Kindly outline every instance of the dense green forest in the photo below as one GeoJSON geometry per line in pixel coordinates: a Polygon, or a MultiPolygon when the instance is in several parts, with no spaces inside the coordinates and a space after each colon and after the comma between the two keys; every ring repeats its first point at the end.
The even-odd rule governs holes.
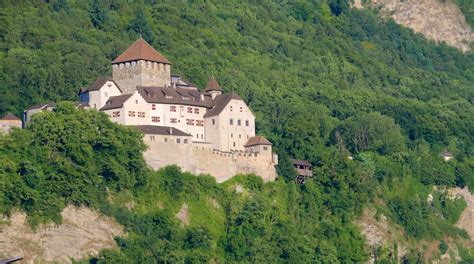
{"type": "MultiPolygon", "coordinates": [[[[238,92],[249,104],[257,116],[257,130],[272,141],[280,157],[279,180],[264,185],[256,176],[240,176],[223,184],[216,184],[211,177],[189,175],[172,166],[157,172],[148,170],[140,153],[145,149],[138,132],[109,122],[105,115],[92,111],[77,111],[68,103],[61,104],[55,112],[37,115],[30,127],[0,138],[0,212],[9,214],[14,207],[26,211],[33,226],[46,221],[61,221],[59,212],[68,204],[91,206],[113,217],[127,228],[128,238],[117,238],[118,250],[104,250],[93,262],[233,262],[351,263],[367,261],[369,253],[359,229],[353,223],[367,207],[372,207],[405,229],[405,238],[410,241],[451,239],[458,242],[468,237],[465,232],[453,226],[466,204],[459,200],[449,200],[443,192],[434,192],[433,203],[426,202],[435,185],[454,186],[474,188],[474,55],[462,53],[443,44],[437,45],[390,21],[383,20],[369,10],[351,10],[345,0],[310,1],[137,1],[114,0],[102,1],[2,1],[0,7],[0,115],[10,110],[18,115],[30,105],[47,101],[77,100],[78,89],[111,72],[110,62],[141,35],[173,63],[172,71],[203,87],[212,72],[225,90],[238,92]],[[315,165],[315,177],[301,186],[294,184],[289,157],[307,159],[315,165]],[[193,221],[190,226],[181,227],[174,215],[184,201],[189,205],[193,221]],[[456,159],[445,163],[438,155],[445,150],[453,152],[456,159]],[[132,211],[122,205],[131,200],[138,204],[132,211]],[[243,195],[235,192],[236,183],[245,187],[243,195]],[[158,200],[165,205],[163,210],[155,205],[158,200]],[[219,205],[213,208],[210,198],[219,205]]],[[[474,260],[474,251],[452,243],[444,243],[441,252],[457,246],[466,264],[474,260]]],[[[417,264],[423,260],[423,249],[415,246],[402,261],[417,264]]],[[[380,263],[394,263],[395,248],[376,250],[380,263]]],[[[463,10],[473,10],[469,1],[461,1],[463,10]]]]}

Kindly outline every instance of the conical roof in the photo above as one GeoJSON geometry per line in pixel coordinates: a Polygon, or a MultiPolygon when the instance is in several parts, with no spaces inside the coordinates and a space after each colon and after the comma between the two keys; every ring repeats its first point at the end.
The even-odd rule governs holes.
{"type": "Polygon", "coordinates": [[[222,89],[216,80],[212,75],[211,78],[209,80],[207,85],[206,86],[205,91],[222,91],[222,89]]]}
{"type": "Polygon", "coordinates": [[[124,52],[113,61],[112,64],[141,60],[145,60],[155,62],[163,63],[168,64],[172,64],[166,58],[157,51],[148,43],[142,38],[140,38],[134,43],[124,52]]]}

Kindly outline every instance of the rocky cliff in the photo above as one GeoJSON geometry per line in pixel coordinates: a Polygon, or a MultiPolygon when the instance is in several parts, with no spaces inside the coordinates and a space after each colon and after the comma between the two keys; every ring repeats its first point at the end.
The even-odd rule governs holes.
{"type": "Polygon", "coordinates": [[[34,232],[27,223],[25,214],[16,212],[6,221],[10,222],[0,226],[0,259],[9,257],[18,256],[24,257],[23,263],[72,263],[71,259],[79,260],[89,256],[98,254],[102,249],[115,247],[115,242],[113,236],[123,235],[123,228],[112,219],[107,217],[101,216],[97,213],[87,208],[77,208],[70,205],[61,212],[63,223],[59,225],[49,224],[40,227],[34,232]]]}
{"type": "Polygon", "coordinates": [[[399,24],[406,26],[423,35],[427,38],[439,42],[444,42],[448,45],[459,49],[464,52],[471,51],[471,46],[474,42],[474,35],[471,28],[467,22],[459,7],[450,0],[357,0],[352,1],[354,8],[362,8],[367,7],[380,9],[382,15],[391,17],[399,24]]]}

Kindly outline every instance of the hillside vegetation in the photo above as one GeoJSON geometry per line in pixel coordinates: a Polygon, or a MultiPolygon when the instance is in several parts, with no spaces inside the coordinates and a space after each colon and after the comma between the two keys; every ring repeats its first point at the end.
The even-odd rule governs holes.
{"type": "MultiPolygon", "coordinates": [[[[264,184],[255,176],[241,176],[218,186],[210,176],[193,176],[172,166],[154,173],[147,169],[140,153],[145,149],[138,132],[109,122],[106,115],[93,111],[78,111],[65,102],[54,112],[37,115],[29,128],[0,138],[0,199],[0,211],[7,214],[15,207],[27,212],[32,225],[51,220],[60,222],[60,210],[69,204],[91,206],[114,218],[126,227],[128,238],[117,238],[119,249],[105,251],[94,261],[115,262],[197,262],[213,260],[221,262],[291,262],[342,263],[367,261],[369,254],[364,239],[353,223],[366,206],[373,207],[404,228],[406,239],[414,243],[404,259],[408,264],[422,261],[424,249],[416,246],[419,240],[465,241],[468,235],[453,226],[466,203],[448,199],[445,194],[435,192],[433,202],[426,202],[435,185],[474,187],[474,106],[474,55],[429,42],[391,21],[383,21],[369,10],[350,10],[346,1],[250,1],[246,2],[216,1],[144,1],[140,5],[125,0],[95,1],[0,1],[0,114],[10,110],[19,115],[27,106],[49,100],[76,100],[78,87],[87,86],[101,75],[111,75],[110,61],[141,35],[173,63],[173,71],[203,87],[212,72],[226,91],[238,92],[249,104],[257,116],[257,130],[272,141],[280,157],[278,182],[264,184]],[[295,185],[288,157],[307,159],[315,165],[315,177],[302,186],[295,185]],[[174,217],[184,202],[189,206],[190,225],[182,226],[174,217]],[[445,163],[438,155],[445,150],[453,152],[456,159],[445,163]],[[244,193],[235,193],[235,185],[243,185],[244,193]],[[136,205],[130,210],[125,207],[132,202],[136,205]]],[[[459,243],[444,243],[442,252],[456,249],[467,264],[474,258],[474,253],[459,243]]],[[[392,251],[374,251],[380,261],[394,262],[392,251]]]]}

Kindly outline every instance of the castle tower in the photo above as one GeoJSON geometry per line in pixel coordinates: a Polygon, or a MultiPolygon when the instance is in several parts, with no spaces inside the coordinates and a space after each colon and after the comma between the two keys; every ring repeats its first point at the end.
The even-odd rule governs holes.
{"type": "Polygon", "coordinates": [[[222,89],[218,83],[212,75],[204,91],[210,93],[213,100],[215,99],[215,97],[222,94],[222,89]]]}
{"type": "Polygon", "coordinates": [[[152,86],[167,87],[171,85],[171,63],[162,55],[151,46],[144,39],[140,38],[112,62],[113,72],[113,79],[118,85],[124,94],[131,94],[136,90],[136,86],[152,86]]]}

